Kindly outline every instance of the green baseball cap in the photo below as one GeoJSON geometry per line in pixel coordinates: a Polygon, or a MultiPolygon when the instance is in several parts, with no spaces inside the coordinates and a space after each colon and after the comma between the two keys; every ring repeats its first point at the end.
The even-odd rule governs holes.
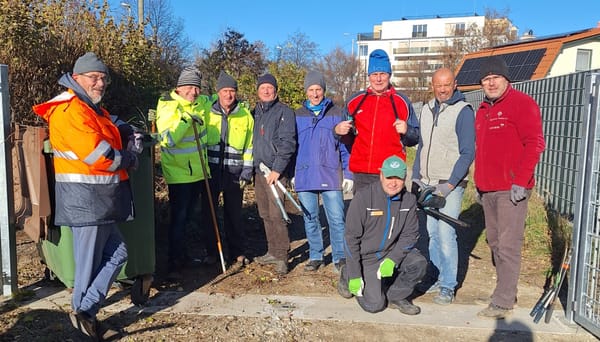
{"type": "Polygon", "coordinates": [[[404,161],[399,157],[395,155],[393,155],[385,159],[380,169],[382,172],[385,178],[396,177],[404,179],[406,176],[406,165],[404,161]]]}

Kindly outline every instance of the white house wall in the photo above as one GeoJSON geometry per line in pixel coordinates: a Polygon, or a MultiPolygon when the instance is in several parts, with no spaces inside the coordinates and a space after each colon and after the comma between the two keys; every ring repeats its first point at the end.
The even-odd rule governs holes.
{"type": "Polygon", "coordinates": [[[546,77],[550,77],[568,74],[575,72],[577,51],[579,49],[583,49],[592,50],[591,63],[591,69],[600,69],[600,41],[594,41],[581,44],[580,42],[571,43],[560,52],[546,77]]]}

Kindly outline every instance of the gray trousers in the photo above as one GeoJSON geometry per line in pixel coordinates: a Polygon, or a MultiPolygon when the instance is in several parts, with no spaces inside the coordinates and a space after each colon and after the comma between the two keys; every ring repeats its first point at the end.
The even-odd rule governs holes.
{"type": "Polygon", "coordinates": [[[527,215],[528,203],[530,192],[525,200],[513,204],[510,200],[510,191],[484,192],[481,198],[484,211],[486,230],[486,236],[491,252],[497,275],[496,286],[491,299],[492,303],[504,308],[512,309],[517,295],[517,288],[521,263],[521,251],[524,239],[525,220],[527,215]]]}

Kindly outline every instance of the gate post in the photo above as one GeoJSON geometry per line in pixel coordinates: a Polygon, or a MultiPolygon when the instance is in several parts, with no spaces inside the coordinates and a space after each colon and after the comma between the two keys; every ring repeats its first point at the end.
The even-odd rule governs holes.
{"type": "Polygon", "coordinates": [[[0,134],[0,268],[1,273],[0,282],[2,288],[1,295],[10,295],[18,289],[17,274],[16,249],[15,218],[14,215],[14,198],[13,185],[11,143],[12,139],[10,135],[11,129],[11,123],[8,78],[8,66],[0,64],[0,121],[1,125],[0,134]]]}

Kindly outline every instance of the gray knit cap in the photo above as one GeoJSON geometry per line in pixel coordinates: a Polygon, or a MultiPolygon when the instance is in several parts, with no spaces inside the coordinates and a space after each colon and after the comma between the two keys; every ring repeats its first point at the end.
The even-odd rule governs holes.
{"type": "Polygon", "coordinates": [[[197,86],[197,87],[201,87],[201,74],[199,70],[197,68],[193,67],[186,67],[181,73],[178,79],[177,83],[177,87],[188,85],[197,86]]]}
{"type": "Polygon", "coordinates": [[[236,90],[237,92],[238,88],[238,85],[236,80],[231,76],[225,72],[221,71],[218,78],[216,88],[217,92],[224,88],[232,88],[236,90]]]}
{"type": "Polygon", "coordinates": [[[100,72],[104,73],[108,75],[109,73],[108,67],[97,57],[95,53],[91,52],[87,52],[82,56],[77,59],[74,65],[73,74],[80,74],[88,72],[100,72]]]}
{"type": "Polygon", "coordinates": [[[320,72],[316,71],[309,71],[305,77],[304,84],[304,88],[306,92],[310,86],[315,85],[320,85],[324,92],[326,90],[326,86],[325,81],[323,76],[320,72]]]}

